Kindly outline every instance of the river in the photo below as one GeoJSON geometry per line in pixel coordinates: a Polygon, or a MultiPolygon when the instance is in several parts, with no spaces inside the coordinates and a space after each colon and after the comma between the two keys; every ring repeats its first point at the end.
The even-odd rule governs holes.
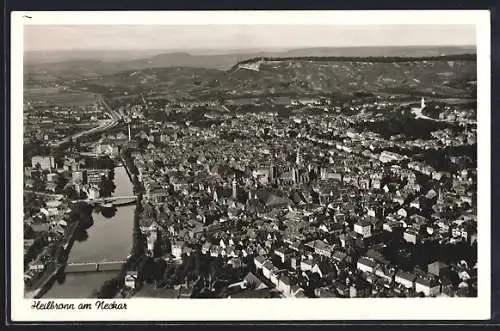
{"type": "MultiPolygon", "coordinates": [[[[87,230],[88,237],[84,240],[80,241],[75,241],[68,258],[68,263],[114,261],[125,260],[131,249],[132,245],[133,221],[135,205],[117,207],[116,214],[110,218],[106,218],[101,213],[93,212],[94,225],[87,230]]],[[[66,274],[62,281],[56,281],[50,289],[43,297],[46,298],[85,298],[89,297],[93,290],[100,288],[103,283],[116,275],[120,271],[108,271],[106,272],[80,273],[66,274]]],[[[124,167],[117,167],[114,169],[115,175],[114,180],[116,188],[113,194],[117,196],[133,195],[133,186],[124,167]]]]}

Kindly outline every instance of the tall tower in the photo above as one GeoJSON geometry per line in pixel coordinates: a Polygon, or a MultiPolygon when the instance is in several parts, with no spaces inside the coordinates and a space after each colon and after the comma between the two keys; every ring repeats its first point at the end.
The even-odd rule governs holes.
{"type": "Polygon", "coordinates": [[[444,198],[442,193],[441,182],[439,185],[438,193],[437,191],[438,197],[437,201],[439,205],[444,203],[444,198]]]}
{"type": "Polygon", "coordinates": [[[128,124],[128,140],[130,143],[131,139],[131,127],[129,122],[128,124]]]}
{"type": "Polygon", "coordinates": [[[293,167],[292,170],[292,179],[294,184],[297,184],[300,180],[299,176],[300,176],[298,169],[295,167],[293,167]]]}
{"type": "Polygon", "coordinates": [[[232,197],[235,201],[237,198],[237,183],[235,178],[233,178],[232,185],[232,197]]]}
{"type": "Polygon", "coordinates": [[[422,97],[421,102],[421,109],[424,109],[426,106],[424,97],[422,97]]]}
{"type": "Polygon", "coordinates": [[[275,165],[274,158],[273,161],[271,163],[269,170],[269,181],[272,183],[274,183],[277,178],[277,166],[275,165]]]}
{"type": "Polygon", "coordinates": [[[298,166],[301,162],[300,147],[297,150],[296,159],[296,163],[298,166]]]}

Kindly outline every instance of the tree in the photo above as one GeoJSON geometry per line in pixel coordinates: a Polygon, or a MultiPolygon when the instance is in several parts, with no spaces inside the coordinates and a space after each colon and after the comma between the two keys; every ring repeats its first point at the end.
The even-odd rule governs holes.
{"type": "Polygon", "coordinates": [[[120,283],[116,278],[113,278],[113,279],[106,281],[99,290],[98,293],[98,298],[114,298],[118,292],[120,288],[121,288],[120,283]]]}
{"type": "Polygon", "coordinates": [[[163,244],[161,239],[161,235],[159,232],[158,237],[159,238],[155,241],[153,249],[153,257],[161,257],[164,253],[163,244]]]}
{"type": "Polygon", "coordinates": [[[26,193],[23,198],[24,204],[24,210],[26,214],[32,215],[38,213],[43,205],[41,201],[37,198],[35,194],[30,193],[26,193]]]}
{"type": "Polygon", "coordinates": [[[151,257],[144,256],[139,263],[138,267],[137,268],[138,274],[138,278],[145,281],[149,283],[153,280],[154,276],[154,265],[153,261],[151,257]]]}
{"type": "Polygon", "coordinates": [[[111,196],[114,191],[116,187],[116,186],[112,180],[103,176],[99,185],[100,196],[107,197],[111,196]]]}
{"type": "Polygon", "coordinates": [[[63,193],[68,199],[73,200],[77,199],[79,196],[79,194],[73,185],[69,185],[64,188],[63,193]]]}

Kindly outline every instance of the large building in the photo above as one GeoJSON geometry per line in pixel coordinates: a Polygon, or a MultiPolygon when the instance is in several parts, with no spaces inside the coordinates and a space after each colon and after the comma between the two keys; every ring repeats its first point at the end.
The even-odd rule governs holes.
{"type": "Polygon", "coordinates": [[[34,168],[38,165],[40,165],[41,169],[44,170],[49,170],[55,168],[55,161],[54,157],[50,156],[33,156],[31,161],[32,165],[33,169],[34,168]]]}
{"type": "Polygon", "coordinates": [[[87,169],[87,179],[88,183],[93,184],[98,184],[102,182],[103,177],[106,178],[109,176],[109,170],[107,169],[87,169]]]}

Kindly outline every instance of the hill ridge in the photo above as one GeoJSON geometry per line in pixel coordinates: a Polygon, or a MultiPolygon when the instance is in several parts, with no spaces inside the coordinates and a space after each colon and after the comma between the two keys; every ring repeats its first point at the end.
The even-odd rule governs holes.
{"type": "Polygon", "coordinates": [[[370,56],[366,57],[346,56],[301,56],[279,57],[255,57],[237,62],[229,71],[231,72],[237,69],[242,65],[246,65],[250,63],[268,61],[266,62],[287,61],[312,61],[321,62],[325,61],[332,62],[361,62],[384,63],[389,63],[393,62],[400,63],[405,62],[428,61],[477,61],[477,55],[472,53],[467,53],[465,54],[456,54],[436,56],[417,57],[395,56],[370,56]]]}

